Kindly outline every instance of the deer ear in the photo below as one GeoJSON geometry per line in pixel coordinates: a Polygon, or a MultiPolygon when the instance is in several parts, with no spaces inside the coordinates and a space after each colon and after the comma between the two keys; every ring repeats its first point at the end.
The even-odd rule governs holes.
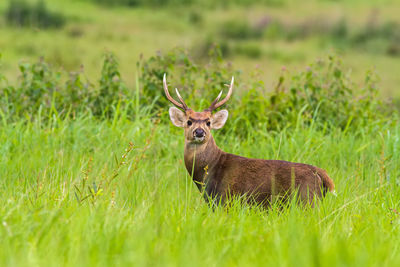
{"type": "Polygon", "coordinates": [[[170,118],[173,124],[178,127],[184,127],[186,121],[186,117],[184,112],[175,107],[170,107],[169,112],[170,118]]]}
{"type": "Polygon", "coordinates": [[[212,115],[211,120],[211,128],[214,129],[219,129],[223,127],[228,117],[228,111],[224,109],[225,110],[221,110],[212,115]]]}

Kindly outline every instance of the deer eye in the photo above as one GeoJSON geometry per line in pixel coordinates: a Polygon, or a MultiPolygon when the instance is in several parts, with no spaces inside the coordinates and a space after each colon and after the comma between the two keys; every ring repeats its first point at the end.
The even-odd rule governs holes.
{"type": "Polygon", "coordinates": [[[206,125],[209,126],[211,125],[211,122],[209,121],[207,121],[206,125]]]}
{"type": "Polygon", "coordinates": [[[188,120],[187,123],[188,126],[192,125],[192,121],[188,120]]]}

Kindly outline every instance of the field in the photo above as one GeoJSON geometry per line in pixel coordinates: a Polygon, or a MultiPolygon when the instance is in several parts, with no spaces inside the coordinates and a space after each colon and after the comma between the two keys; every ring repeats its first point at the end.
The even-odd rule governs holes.
{"type": "MultiPolygon", "coordinates": [[[[367,39],[361,47],[352,42],[353,38],[327,34],[312,28],[305,36],[299,37],[297,32],[285,37],[270,31],[253,32],[254,36],[246,36],[253,26],[233,25],[231,19],[244,17],[258,21],[265,12],[285,25],[313,18],[324,18],[334,25],[344,16],[352,37],[363,26],[373,10],[379,10],[379,25],[399,21],[400,6],[394,1],[309,1],[300,6],[291,1],[271,1],[271,5],[232,4],[224,8],[164,5],[160,8],[139,5],[135,7],[101,5],[91,1],[60,1],[47,1],[48,9],[62,13],[66,21],[63,27],[42,29],[9,25],[3,15],[0,31],[0,178],[0,266],[350,266],[396,266],[400,264],[400,143],[398,72],[400,65],[393,28],[389,34],[367,39]],[[268,210],[244,205],[234,199],[228,208],[222,205],[213,209],[207,205],[185,169],[183,161],[184,138],[182,130],[173,126],[169,119],[160,79],[164,71],[168,73],[170,87],[179,86],[189,105],[199,110],[207,105],[233,74],[236,78],[234,94],[227,107],[231,114],[224,128],[213,133],[216,142],[224,151],[254,158],[279,159],[316,165],[326,170],[335,182],[337,195],[329,194],[314,208],[300,206],[294,201],[283,208],[277,205],[268,210]],[[228,32],[219,30],[224,23],[231,23],[228,32]],[[219,49],[214,50],[208,39],[216,42],[219,49]]],[[[9,3],[1,1],[0,14],[6,12],[9,3]]],[[[322,31],[334,30],[327,25],[322,31]]]]}
{"type": "Polygon", "coordinates": [[[61,121],[55,125],[21,124],[2,126],[1,199],[2,238],[0,257],[2,266],[65,266],[152,265],[224,265],[334,266],[339,265],[364,266],[396,266],[400,261],[399,245],[400,227],[399,147],[400,128],[383,129],[375,134],[348,135],[339,132],[326,135],[312,129],[300,129],[290,134],[284,131],[277,135],[260,132],[238,142],[234,136],[217,135],[216,140],[224,150],[247,156],[298,161],[319,165],[327,170],[336,183],[337,198],[329,194],[315,209],[304,209],[295,205],[282,211],[275,209],[268,211],[236,206],[228,211],[221,207],[214,211],[206,205],[187,174],[183,164],[183,135],[168,124],[156,125],[146,118],[134,123],[121,119],[110,123],[97,121],[91,118],[78,118],[73,121],[61,121]],[[75,194],[83,182],[93,189],[93,182],[106,184],[117,168],[116,160],[127,162],[118,170],[119,174],[103,192],[78,204],[75,194]],[[121,158],[130,141],[134,143],[134,147],[125,160],[121,158]]]}

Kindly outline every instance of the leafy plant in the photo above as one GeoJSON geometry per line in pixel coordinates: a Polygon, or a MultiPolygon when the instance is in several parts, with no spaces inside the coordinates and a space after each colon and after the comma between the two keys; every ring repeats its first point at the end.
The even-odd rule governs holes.
{"type": "MultiPolygon", "coordinates": [[[[300,115],[304,123],[310,124],[315,123],[323,127],[327,125],[333,128],[341,128],[343,131],[349,127],[356,127],[363,126],[372,121],[376,122],[386,117],[380,101],[377,95],[378,93],[376,86],[377,76],[372,72],[368,72],[362,88],[357,88],[343,68],[339,59],[333,56],[329,56],[326,60],[319,60],[304,71],[291,77],[288,84],[276,89],[270,98],[272,114],[270,118],[270,125],[281,124],[282,117],[295,124],[300,115]],[[274,116],[274,114],[279,114],[279,116],[274,116]]],[[[281,76],[282,82],[286,77],[281,76]]]]}
{"type": "Polygon", "coordinates": [[[19,81],[17,85],[9,85],[7,83],[0,88],[2,95],[0,99],[3,111],[11,119],[17,120],[21,117],[27,117],[35,120],[41,113],[41,119],[47,118],[52,114],[65,115],[75,117],[76,114],[82,112],[91,112],[95,117],[111,118],[114,114],[116,106],[120,103],[127,105],[126,100],[128,99],[129,93],[120,76],[118,68],[118,62],[112,53],[105,53],[104,62],[100,80],[97,88],[84,77],[83,69],[77,72],[67,73],[59,71],[54,71],[52,67],[41,59],[37,62],[32,64],[28,63],[21,63],[19,67],[21,73],[19,81]]]}
{"type": "Polygon", "coordinates": [[[319,60],[309,66],[306,70],[296,74],[292,74],[287,71],[282,73],[275,88],[265,88],[259,73],[241,84],[240,72],[235,72],[224,68],[222,59],[218,55],[218,50],[211,50],[209,63],[203,64],[196,63],[185,50],[177,49],[164,55],[159,54],[141,63],[142,104],[149,105],[152,101],[156,102],[155,109],[167,108],[170,104],[163,95],[162,84],[163,73],[167,73],[168,82],[179,88],[182,95],[189,105],[201,110],[212,100],[229,80],[231,75],[236,75],[235,96],[228,102],[231,107],[230,111],[233,119],[229,127],[235,134],[245,136],[254,130],[279,131],[288,127],[308,126],[312,124],[321,129],[340,129],[345,131],[371,124],[377,124],[392,120],[391,110],[394,108],[390,105],[383,105],[379,97],[376,85],[378,78],[373,71],[367,72],[363,86],[360,88],[353,82],[337,57],[331,55],[324,60],[319,60]]]}
{"type": "Polygon", "coordinates": [[[66,19],[61,13],[55,12],[48,10],[46,5],[43,0],[38,0],[35,4],[31,4],[24,0],[10,0],[8,8],[5,13],[5,18],[7,22],[11,25],[23,27],[53,28],[58,28],[62,27],[65,23],[66,19]]]}
{"type": "MultiPolygon", "coordinates": [[[[392,105],[383,104],[378,95],[376,84],[378,79],[373,70],[366,73],[364,84],[360,87],[352,81],[350,76],[337,57],[330,56],[323,60],[318,60],[303,71],[293,74],[288,71],[283,72],[274,88],[267,88],[262,81],[262,73],[258,72],[243,80],[239,71],[233,69],[231,64],[224,62],[218,47],[213,47],[209,52],[207,57],[200,60],[194,60],[186,49],[176,48],[166,53],[159,53],[147,59],[141,59],[138,63],[138,83],[134,98],[121,78],[116,57],[111,53],[106,53],[98,87],[85,79],[83,70],[66,75],[60,71],[56,71],[42,60],[33,64],[24,63],[20,65],[21,76],[18,84],[14,86],[7,83],[5,77],[0,89],[1,95],[0,100],[3,117],[13,121],[23,118],[46,120],[55,115],[59,117],[74,117],[78,114],[87,112],[98,118],[105,119],[112,119],[123,111],[129,119],[138,116],[141,111],[145,110],[154,115],[167,110],[170,104],[165,98],[162,81],[165,72],[171,95],[174,87],[179,88],[181,94],[189,106],[196,110],[206,109],[221,90],[226,92],[225,84],[229,83],[231,77],[235,76],[235,93],[226,107],[232,115],[228,127],[223,128],[222,132],[231,131],[237,136],[246,136],[257,130],[266,131],[280,131],[285,128],[312,127],[326,131],[337,130],[350,131],[365,127],[371,129],[384,123],[395,121],[397,113],[392,105]]],[[[168,119],[168,115],[161,118],[168,119]]]]}
{"type": "Polygon", "coordinates": [[[240,40],[259,38],[262,36],[262,29],[260,28],[255,27],[251,25],[246,21],[234,20],[230,21],[228,21],[222,24],[219,30],[222,37],[240,40]]]}
{"type": "Polygon", "coordinates": [[[102,66],[101,77],[99,83],[99,89],[91,100],[92,104],[92,111],[96,116],[104,115],[109,118],[113,115],[112,107],[117,105],[119,101],[120,102],[125,100],[128,96],[127,88],[126,87],[121,79],[121,76],[118,67],[118,63],[115,57],[112,53],[106,53],[104,57],[103,68],[102,66]]]}

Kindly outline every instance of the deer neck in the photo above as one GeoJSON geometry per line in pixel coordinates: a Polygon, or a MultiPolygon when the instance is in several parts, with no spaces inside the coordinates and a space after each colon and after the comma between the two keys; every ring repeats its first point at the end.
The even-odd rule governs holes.
{"type": "Polygon", "coordinates": [[[187,170],[194,180],[200,182],[196,183],[200,189],[199,184],[202,183],[205,176],[205,167],[210,171],[216,165],[223,151],[219,149],[214,140],[212,136],[211,136],[207,143],[201,144],[195,144],[185,141],[185,148],[184,155],[185,165],[187,170]]]}

